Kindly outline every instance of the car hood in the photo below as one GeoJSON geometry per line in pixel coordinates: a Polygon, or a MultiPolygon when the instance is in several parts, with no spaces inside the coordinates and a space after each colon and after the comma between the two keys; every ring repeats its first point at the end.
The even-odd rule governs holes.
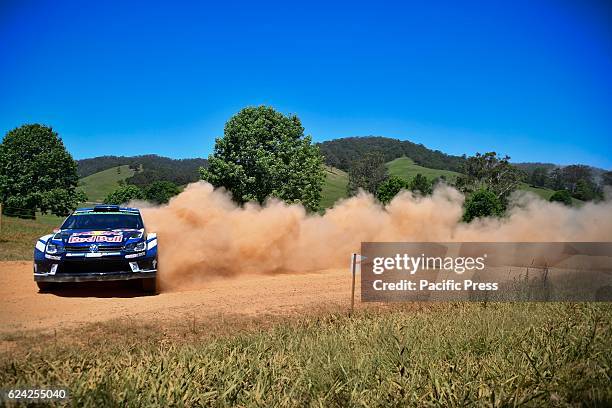
{"type": "Polygon", "coordinates": [[[96,230],[78,230],[66,229],[58,232],[54,237],[54,239],[60,239],[64,245],[73,246],[88,246],[92,244],[96,244],[104,246],[114,246],[125,245],[128,240],[136,241],[143,235],[144,231],[137,229],[96,230]]]}

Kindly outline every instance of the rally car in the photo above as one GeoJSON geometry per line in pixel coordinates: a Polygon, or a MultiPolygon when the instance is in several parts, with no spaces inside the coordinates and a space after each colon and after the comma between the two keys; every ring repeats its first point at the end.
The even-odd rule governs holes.
{"type": "Polygon", "coordinates": [[[157,263],[157,237],[155,233],[147,233],[139,210],[134,208],[125,208],[114,205],[99,205],[92,208],[81,208],[73,212],[54,233],[39,238],[34,248],[34,279],[42,292],[48,289],[50,285],[59,282],[68,282],[122,280],[140,279],[143,291],[154,292],[156,285],[157,263]]]}

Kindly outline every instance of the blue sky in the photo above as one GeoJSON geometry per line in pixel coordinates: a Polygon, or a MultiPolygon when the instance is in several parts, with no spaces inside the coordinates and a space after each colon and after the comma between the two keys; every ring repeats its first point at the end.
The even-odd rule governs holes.
{"type": "Polygon", "coordinates": [[[54,126],[76,159],[107,154],[128,155],[152,153],[174,157],[205,157],[213,150],[214,138],[222,135],[225,121],[243,106],[265,104],[298,116],[315,141],[358,135],[380,135],[411,140],[455,155],[494,150],[511,156],[514,161],[543,161],[567,164],[580,162],[612,169],[612,6],[604,1],[408,2],[210,2],[169,2],[153,5],[146,2],[53,2],[29,1],[0,2],[0,133],[22,124],[37,122],[54,126]]]}

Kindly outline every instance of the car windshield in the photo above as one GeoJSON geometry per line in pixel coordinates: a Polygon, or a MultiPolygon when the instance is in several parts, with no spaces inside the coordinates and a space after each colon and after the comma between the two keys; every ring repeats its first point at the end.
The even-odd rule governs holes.
{"type": "Polygon", "coordinates": [[[61,229],[76,229],[99,230],[126,229],[139,229],[143,228],[142,220],[139,214],[111,213],[84,213],[82,214],[74,214],[68,217],[61,227],[61,229]]]}

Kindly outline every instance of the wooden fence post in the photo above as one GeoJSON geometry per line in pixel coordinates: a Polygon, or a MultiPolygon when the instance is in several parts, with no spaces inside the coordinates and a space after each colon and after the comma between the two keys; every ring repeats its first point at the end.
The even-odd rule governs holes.
{"type": "Polygon", "coordinates": [[[351,300],[351,305],[350,312],[349,316],[352,316],[354,309],[354,298],[355,286],[356,272],[357,254],[353,252],[352,257],[352,279],[351,300]]]}

